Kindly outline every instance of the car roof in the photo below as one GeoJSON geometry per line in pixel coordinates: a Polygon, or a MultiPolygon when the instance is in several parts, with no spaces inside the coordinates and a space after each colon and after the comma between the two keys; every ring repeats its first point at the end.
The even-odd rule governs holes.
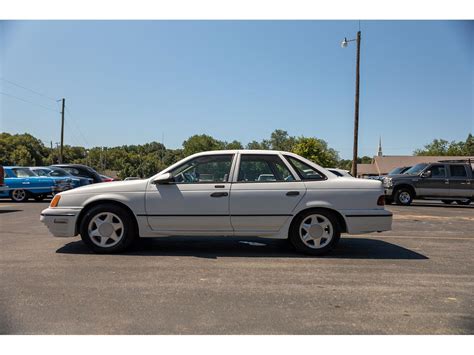
{"type": "Polygon", "coordinates": [[[82,164],[54,164],[51,166],[60,167],[76,167],[89,168],[91,168],[87,166],[82,164]]]}

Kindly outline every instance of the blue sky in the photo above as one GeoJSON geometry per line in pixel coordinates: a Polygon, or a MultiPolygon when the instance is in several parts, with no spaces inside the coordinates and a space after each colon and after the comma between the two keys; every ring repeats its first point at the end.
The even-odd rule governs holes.
{"type": "MultiPolygon", "coordinates": [[[[285,129],[292,135],[314,136],[325,140],[345,158],[350,158],[352,147],[355,76],[355,45],[342,49],[339,42],[345,37],[354,38],[358,27],[357,21],[14,21],[0,23],[1,77],[54,98],[65,97],[67,105],[65,142],[72,145],[111,146],[161,141],[163,133],[166,147],[177,148],[191,134],[206,133],[222,140],[247,142],[267,138],[274,129],[285,129]]],[[[433,139],[464,140],[469,132],[474,132],[474,22],[460,21],[362,21],[360,132],[360,155],[374,155],[381,135],[385,155],[410,154],[433,139]]],[[[46,142],[59,142],[60,118],[59,113],[0,94],[0,130],[12,133],[29,132],[46,142]]],[[[0,80],[0,91],[58,111],[60,107],[52,100],[0,80]]]]}

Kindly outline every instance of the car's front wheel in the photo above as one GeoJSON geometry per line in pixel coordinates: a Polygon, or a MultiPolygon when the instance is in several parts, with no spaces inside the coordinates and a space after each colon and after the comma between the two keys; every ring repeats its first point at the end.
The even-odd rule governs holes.
{"type": "Polygon", "coordinates": [[[117,253],[125,250],[131,245],[135,238],[137,233],[133,218],[127,210],[119,206],[112,204],[96,205],[86,212],[80,224],[80,235],[85,244],[89,246],[95,253],[117,253]]]}
{"type": "Polygon", "coordinates": [[[411,190],[407,188],[399,188],[395,194],[395,200],[396,204],[400,205],[404,205],[407,206],[411,204],[413,200],[413,194],[411,190]]]}
{"type": "Polygon", "coordinates": [[[455,202],[459,205],[468,205],[472,202],[471,201],[470,199],[465,199],[467,200],[458,200],[455,202]]]}
{"type": "Polygon", "coordinates": [[[297,216],[290,227],[289,238],[295,249],[301,252],[312,255],[322,255],[330,251],[336,245],[340,238],[340,226],[334,214],[329,211],[321,209],[314,209],[302,213],[301,215],[297,216]]]}
{"type": "Polygon", "coordinates": [[[23,189],[14,189],[13,191],[12,189],[10,196],[13,202],[23,202],[27,201],[29,196],[28,195],[27,191],[26,191],[23,189]]]}

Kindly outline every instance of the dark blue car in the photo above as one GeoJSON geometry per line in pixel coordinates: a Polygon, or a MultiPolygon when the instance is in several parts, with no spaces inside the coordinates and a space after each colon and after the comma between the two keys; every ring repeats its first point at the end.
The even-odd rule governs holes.
{"type": "Polygon", "coordinates": [[[72,183],[72,188],[74,188],[90,184],[92,183],[92,179],[84,177],[75,176],[71,174],[65,170],[61,168],[53,166],[47,167],[29,167],[36,175],[40,176],[44,176],[56,178],[64,178],[69,179],[72,183]]]}

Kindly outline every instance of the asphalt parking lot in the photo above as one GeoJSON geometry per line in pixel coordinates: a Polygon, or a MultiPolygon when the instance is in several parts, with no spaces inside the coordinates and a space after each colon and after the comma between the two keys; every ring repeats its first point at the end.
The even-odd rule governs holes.
{"type": "Polygon", "coordinates": [[[128,253],[120,255],[97,255],[90,253],[78,238],[62,239],[52,237],[39,221],[39,213],[48,203],[16,203],[0,200],[1,282],[0,307],[0,333],[5,334],[474,334],[474,206],[447,206],[437,203],[421,202],[409,207],[389,206],[394,215],[393,231],[387,233],[343,237],[336,250],[326,257],[310,257],[297,254],[289,248],[286,242],[254,238],[175,238],[143,240],[128,253]]]}

